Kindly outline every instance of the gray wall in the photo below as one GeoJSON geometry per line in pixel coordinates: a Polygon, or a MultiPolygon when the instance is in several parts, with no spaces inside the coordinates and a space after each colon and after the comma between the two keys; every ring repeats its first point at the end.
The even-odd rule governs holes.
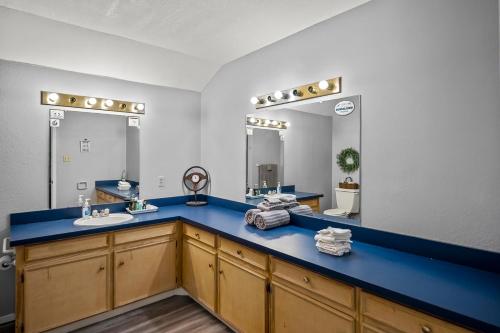
{"type": "MultiPolygon", "coordinates": [[[[181,177],[187,167],[199,164],[200,160],[200,94],[185,90],[141,84],[120,80],[83,74],[0,60],[0,123],[2,127],[0,135],[0,236],[8,235],[8,215],[13,212],[48,209],[49,139],[48,112],[49,107],[40,105],[40,90],[49,90],[73,93],[82,95],[99,96],[125,100],[146,102],[146,115],[141,118],[140,140],[141,174],[140,178],[142,192],[145,197],[162,197],[182,194],[181,177]],[[160,188],[156,185],[159,174],[166,177],[166,187],[160,188]]],[[[14,286],[13,271],[0,272],[1,289],[0,316],[14,312],[13,290],[14,286]]]]}
{"type": "Polygon", "coordinates": [[[283,143],[280,139],[278,131],[254,128],[253,131],[253,135],[249,135],[247,138],[247,159],[248,163],[247,176],[248,186],[253,188],[256,183],[260,188],[259,180],[258,169],[257,165],[264,164],[276,164],[278,167],[278,180],[284,186],[283,179],[283,143]]]}
{"type": "Polygon", "coordinates": [[[132,127],[127,125],[126,132],[126,165],[127,179],[134,181],[139,182],[140,176],[140,129],[136,127],[132,127]]]}
{"type": "Polygon", "coordinates": [[[124,116],[96,114],[84,112],[65,112],[65,119],[61,121],[61,126],[55,129],[56,151],[56,166],[57,174],[55,183],[57,191],[56,208],[73,207],[78,205],[78,195],[82,194],[87,198],[91,198],[93,203],[97,202],[95,192],[95,180],[104,180],[119,179],[123,170],[126,169],[126,158],[127,146],[126,134],[127,120],[124,116]],[[80,142],[79,141],[87,138],[90,142],[90,152],[80,152],[80,142]],[[86,181],[88,185],[88,190],[77,190],[77,183],[81,181],[86,181]],[[63,162],[64,154],[71,158],[70,162],[63,162]]]}
{"type": "Polygon", "coordinates": [[[498,172],[500,161],[500,95],[498,50],[498,0],[473,1],[461,0],[420,1],[410,0],[374,0],[366,4],[314,26],[226,65],[215,76],[202,93],[202,163],[212,174],[212,194],[240,200],[245,183],[245,149],[244,116],[255,111],[248,101],[251,96],[339,75],[343,77],[343,96],[363,95],[362,135],[362,160],[363,196],[362,200],[363,226],[496,251],[500,251],[500,178],[498,172]]]}

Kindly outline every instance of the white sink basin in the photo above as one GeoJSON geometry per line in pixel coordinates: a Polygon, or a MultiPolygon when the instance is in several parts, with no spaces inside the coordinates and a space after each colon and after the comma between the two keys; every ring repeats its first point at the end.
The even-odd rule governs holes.
{"type": "Polygon", "coordinates": [[[103,217],[81,218],[74,221],[74,225],[79,226],[105,226],[118,224],[129,221],[134,218],[132,215],[123,213],[112,213],[107,216],[103,217]]]}

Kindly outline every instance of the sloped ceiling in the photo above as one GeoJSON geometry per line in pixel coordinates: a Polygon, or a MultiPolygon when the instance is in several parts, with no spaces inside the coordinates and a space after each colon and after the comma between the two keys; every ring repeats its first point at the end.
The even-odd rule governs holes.
{"type": "MultiPolygon", "coordinates": [[[[201,90],[218,68],[224,64],[268,45],[317,23],[367,2],[369,0],[314,0],[310,1],[288,0],[113,0],[106,1],[98,0],[0,0],[0,6],[14,10],[4,13],[4,17],[20,15],[20,12],[57,22],[82,28],[95,32],[103,33],[137,43],[136,48],[143,44],[148,52],[170,53],[176,56],[182,55],[187,59],[185,69],[201,72],[199,75],[187,74],[194,82],[184,82],[179,86],[178,80],[150,80],[133,77],[128,79],[163,85],[167,84],[193,90],[201,90]],[[199,70],[197,65],[189,69],[191,62],[207,65],[205,70],[199,70]]],[[[15,38],[16,20],[10,20],[15,29],[8,29],[13,36],[7,36],[0,32],[0,42],[8,42],[15,38]]],[[[51,37],[42,34],[38,28],[35,32],[39,41],[51,37]]],[[[44,22],[38,21],[36,28],[43,26],[44,22]]],[[[167,55],[165,64],[171,63],[167,55]]],[[[8,28],[4,22],[0,28],[8,28]]],[[[16,50],[10,50],[11,57],[16,50]]],[[[64,69],[71,66],[63,65],[64,69]]]]}

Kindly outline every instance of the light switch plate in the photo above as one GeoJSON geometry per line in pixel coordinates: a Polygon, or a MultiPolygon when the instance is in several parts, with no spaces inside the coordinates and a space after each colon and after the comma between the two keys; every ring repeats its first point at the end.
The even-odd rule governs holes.
{"type": "Polygon", "coordinates": [[[81,181],[77,183],[77,190],[86,190],[88,189],[88,185],[87,181],[81,181]]]}
{"type": "Polygon", "coordinates": [[[50,119],[64,119],[64,112],[63,110],[51,109],[50,112],[50,119]]]}

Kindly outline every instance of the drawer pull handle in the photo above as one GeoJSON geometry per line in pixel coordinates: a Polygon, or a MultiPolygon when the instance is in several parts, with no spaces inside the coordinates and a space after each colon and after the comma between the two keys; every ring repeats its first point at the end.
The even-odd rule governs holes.
{"type": "Polygon", "coordinates": [[[306,275],[303,279],[303,280],[305,283],[309,283],[310,281],[310,280],[306,275]]]}
{"type": "Polygon", "coordinates": [[[99,271],[101,271],[105,270],[104,264],[103,266],[102,264],[99,268],[99,271]]]}
{"type": "Polygon", "coordinates": [[[219,270],[219,274],[223,274],[223,270],[219,270]]]}
{"type": "Polygon", "coordinates": [[[124,261],[122,259],[119,263],[119,266],[123,266],[124,265],[124,261]]]}
{"type": "Polygon", "coordinates": [[[421,332],[424,333],[432,333],[432,329],[429,326],[425,325],[421,327],[421,332]]]}
{"type": "Polygon", "coordinates": [[[212,268],[214,266],[212,264],[208,264],[209,268],[212,268]]]}
{"type": "Polygon", "coordinates": [[[195,236],[197,239],[200,239],[200,234],[198,233],[196,233],[195,236]]]}
{"type": "Polygon", "coordinates": [[[238,249],[237,251],[236,251],[238,255],[242,256],[242,251],[238,249]]]}

